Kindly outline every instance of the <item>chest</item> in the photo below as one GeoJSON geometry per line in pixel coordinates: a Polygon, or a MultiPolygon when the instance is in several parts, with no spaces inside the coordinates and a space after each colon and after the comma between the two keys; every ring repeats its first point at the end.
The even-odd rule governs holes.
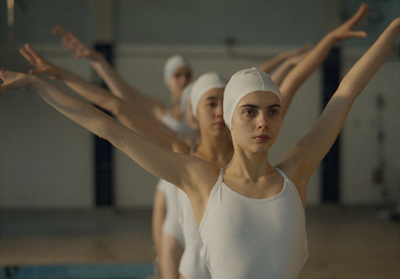
{"type": "Polygon", "coordinates": [[[291,262],[297,262],[295,274],[302,264],[306,248],[305,217],[298,195],[288,187],[273,197],[262,200],[255,200],[240,195],[225,185],[221,186],[212,198],[202,226],[200,232],[204,245],[203,254],[209,262],[215,278],[229,273],[229,278],[296,278],[283,276],[265,276],[265,274],[283,274],[277,272],[286,271],[288,266],[293,266],[291,262]]]}
{"type": "Polygon", "coordinates": [[[261,177],[258,181],[254,182],[239,176],[231,176],[227,175],[223,177],[226,185],[235,192],[245,197],[256,199],[263,199],[270,198],[279,194],[283,190],[284,186],[284,179],[281,177],[261,177]]]}

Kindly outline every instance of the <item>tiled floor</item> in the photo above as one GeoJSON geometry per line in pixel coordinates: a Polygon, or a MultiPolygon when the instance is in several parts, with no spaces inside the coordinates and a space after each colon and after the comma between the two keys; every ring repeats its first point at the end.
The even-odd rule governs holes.
{"type": "MultiPolygon", "coordinates": [[[[101,209],[92,211],[1,211],[0,266],[42,265],[101,264],[144,263],[152,263],[153,257],[151,234],[151,210],[136,211],[128,210],[121,211],[101,209]]],[[[400,278],[399,221],[391,221],[382,217],[382,213],[375,207],[350,207],[323,206],[307,208],[307,226],[309,246],[309,258],[301,274],[300,279],[355,279],[360,278],[364,279],[375,278],[396,279],[400,278]]]]}

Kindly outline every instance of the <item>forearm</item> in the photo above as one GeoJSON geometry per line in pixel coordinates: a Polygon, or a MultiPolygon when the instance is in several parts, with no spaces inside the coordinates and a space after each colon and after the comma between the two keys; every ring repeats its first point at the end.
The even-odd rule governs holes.
{"type": "Polygon", "coordinates": [[[120,99],[112,94],[107,90],[101,87],[87,81],[69,71],[63,69],[59,79],[64,82],[67,86],[73,90],[78,94],[97,106],[115,115],[118,113],[118,102],[123,102],[120,99]]]}
{"type": "Polygon", "coordinates": [[[110,89],[113,94],[125,101],[128,105],[133,106],[137,103],[147,104],[146,103],[145,97],[136,89],[132,87],[125,82],[120,75],[111,65],[105,58],[104,56],[97,60],[90,60],[90,64],[92,67],[99,75],[104,81],[110,89]]]}
{"type": "Polygon", "coordinates": [[[88,103],[85,102],[68,94],[57,87],[37,77],[32,76],[31,81],[27,87],[27,89],[35,92],[45,101],[57,110],[72,120],[100,137],[104,138],[106,133],[103,123],[106,123],[114,120],[106,114],[97,109],[88,103]]]}
{"type": "Polygon", "coordinates": [[[271,70],[275,68],[280,64],[285,61],[306,52],[311,48],[311,45],[312,44],[308,43],[306,44],[300,48],[293,50],[281,53],[274,58],[268,61],[262,65],[257,68],[262,71],[263,71],[268,74],[271,70]]]}
{"type": "MultiPolygon", "coordinates": [[[[117,110],[115,115],[125,126],[135,131],[147,139],[148,141],[168,150],[172,151],[174,144],[177,144],[176,134],[172,131],[165,125],[146,112],[144,108],[138,109],[133,109],[126,104],[122,101],[118,101],[115,106],[117,110]]],[[[118,100],[120,98],[114,97],[118,100]]],[[[179,143],[183,144],[182,142],[179,143]]]]}
{"type": "Polygon", "coordinates": [[[281,63],[287,59],[288,57],[289,56],[285,53],[278,55],[272,59],[259,66],[258,65],[258,69],[268,74],[281,63]]]}
{"type": "Polygon", "coordinates": [[[391,49],[400,31],[400,18],[392,23],[382,34],[366,53],[361,57],[344,78],[339,87],[330,100],[313,129],[299,143],[300,146],[305,146],[302,150],[307,161],[303,165],[308,167],[310,175],[330,149],[337,137],[354,102],[357,97],[385,60],[391,49]]]}
{"type": "Polygon", "coordinates": [[[298,89],[311,75],[322,63],[327,56],[330,52],[332,48],[338,41],[332,33],[328,33],[310,52],[301,62],[294,67],[284,79],[280,88],[282,93],[283,103],[283,112],[285,113],[295,93],[298,89]]]}
{"type": "Polygon", "coordinates": [[[64,70],[60,76],[60,78],[63,82],[80,95],[92,103],[103,109],[108,111],[115,116],[127,127],[132,129],[155,143],[167,148],[171,148],[172,141],[175,135],[170,129],[157,120],[144,109],[140,106],[135,105],[135,109],[133,109],[120,99],[112,94],[108,90],[88,82],[76,75],[68,71],[64,70]],[[165,140],[160,141],[161,138],[165,140]]]}
{"type": "Polygon", "coordinates": [[[93,106],[81,100],[70,95],[53,85],[46,82],[38,77],[30,76],[30,80],[27,84],[26,88],[37,93],[49,104],[57,110],[78,124],[100,137],[105,139],[134,160],[145,169],[154,175],[162,178],[176,185],[180,185],[181,181],[178,173],[184,169],[187,159],[152,143],[136,132],[120,124],[109,116],[93,106]],[[171,162],[176,162],[173,164],[168,164],[171,162]]]}
{"type": "Polygon", "coordinates": [[[356,63],[346,75],[340,84],[338,91],[339,94],[345,94],[349,95],[353,98],[356,98],[362,91],[369,81],[379,69],[386,59],[390,52],[400,31],[400,18],[398,18],[392,22],[370,48],[356,63]]]}
{"type": "Polygon", "coordinates": [[[287,60],[279,66],[277,70],[271,75],[271,79],[279,86],[281,85],[284,79],[290,71],[294,68],[295,64],[290,61],[287,60]]]}

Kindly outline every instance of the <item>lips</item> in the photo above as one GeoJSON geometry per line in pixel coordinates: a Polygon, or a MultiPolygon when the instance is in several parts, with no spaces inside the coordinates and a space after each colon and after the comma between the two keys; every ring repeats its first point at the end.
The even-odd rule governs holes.
{"type": "Polygon", "coordinates": [[[256,136],[255,139],[259,142],[267,142],[270,138],[269,136],[265,135],[258,135],[260,136],[256,136]]]}
{"type": "Polygon", "coordinates": [[[224,121],[221,121],[216,123],[214,124],[220,127],[225,126],[225,122],[224,121]]]}

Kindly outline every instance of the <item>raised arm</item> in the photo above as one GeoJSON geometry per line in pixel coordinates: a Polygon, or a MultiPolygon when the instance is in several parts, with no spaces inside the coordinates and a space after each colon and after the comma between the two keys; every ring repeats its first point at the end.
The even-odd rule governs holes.
{"type": "Polygon", "coordinates": [[[150,114],[139,104],[134,104],[134,108],[129,107],[126,103],[103,88],[88,82],[80,77],[65,69],[58,67],[47,61],[38,54],[26,43],[24,48],[20,49],[21,54],[35,69],[30,70],[30,74],[37,75],[46,75],[53,79],[57,79],[62,81],[73,90],[87,100],[101,108],[108,111],[118,118],[126,127],[132,129],[156,144],[165,148],[175,148],[175,150],[181,150],[185,149],[184,143],[176,139],[176,134],[150,114]]]}
{"type": "Polygon", "coordinates": [[[304,52],[292,57],[285,60],[271,75],[271,79],[280,87],[284,79],[291,70],[302,60],[303,60],[310,51],[309,49],[307,52],[304,52]]]}
{"type": "Polygon", "coordinates": [[[142,107],[146,108],[159,119],[163,115],[166,108],[164,103],[154,98],[145,95],[140,92],[137,89],[125,82],[118,72],[116,71],[102,54],[83,42],[73,34],[64,29],[58,24],[52,31],[53,34],[62,38],[63,44],[68,50],[74,52],[77,59],[84,58],[88,59],[89,62],[92,67],[104,81],[110,89],[112,93],[124,100],[128,105],[132,106],[136,103],[140,103],[142,107]]]}
{"type": "Polygon", "coordinates": [[[305,196],[307,181],[323,158],[327,153],[336,139],[342,127],[350,109],[354,101],[381,66],[390,52],[400,32],[400,18],[396,18],[388,27],[364,55],[360,58],[343,79],[338,88],[327,105],[313,129],[290,150],[287,152],[279,163],[285,168],[290,165],[293,166],[293,161],[296,168],[289,167],[289,172],[300,191],[301,195],[305,196]]]}
{"type": "Polygon", "coordinates": [[[299,55],[306,52],[310,49],[312,45],[308,43],[303,46],[297,49],[281,53],[277,55],[277,56],[270,60],[257,67],[260,70],[268,74],[275,68],[286,60],[299,55]]]}
{"type": "Polygon", "coordinates": [[[286,77],[280,87],[283,100],[282,112],[285,114],[290,103],[295,93],[298,89],[307,79],[321,64],[325,59],[335,44],[346,39],[357,37],[366,37],[366,33],[363,31],[354,31],[353,29],[358,22],[363,19],[367,12],[369,7],[365,4],[362,4],[354,16],[337,28],[326,35],[310,52],[286,77]]]}
{"type": "MultiPolygon", "coordinates": [[[[57,110],[78,124],[100,137],[105,139],[134,160],[145,169],[152,174],[168,181],[188,193],[198,192],[203,193],[202,191],[198,191],[200,178],[210,172],[215,173],[215,182],[218,175],[218,169],[216,169],[210,164],[193,156],[175,153],[153,144],[132,130],[120,124],[112,118],[98,109],[91,105],[66,93],[57,87],[35,76],[7,71],[3,69],[0,72],[0,79],[4,82],[0,86],[0,91],[14,89],[26,89],[35,92],[49,104],[57,110]]],[[[197,199],[193,202],[208,198],[207,191],[203,194],[198,196],[190,194],[188,198],[197,199]]],[[[210,181],[209,185],[214,185],[210,181]]]]}

